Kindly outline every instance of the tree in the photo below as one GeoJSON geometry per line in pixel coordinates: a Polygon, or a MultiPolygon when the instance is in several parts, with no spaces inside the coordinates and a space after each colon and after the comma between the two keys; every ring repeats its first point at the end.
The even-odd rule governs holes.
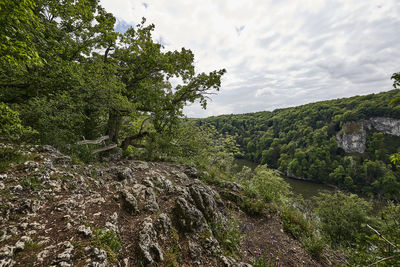
{"type": "Polygon", "coordinates": [[[321,221],[321,226],[323,233],[331,242],[333,246],[344,245],[348,242],[352,242],[362,233],[366,233],[366,228],[363,226],[370,221],[369,214],[371,212],[372,208],[371,204],[354,194],[347,195],[339,191],[337,193],[331,194],[320,193],[318,197],[315,198],[317,205],[316,212],[321,221]]]}
{"type": "MultiPolygon", "coordinates": [[[[184,48],[179,51],[170,51],[164,52],[162,45],[154,42],[151,35],[154,28],[154,24],[145,25],[146,20],[144,19],[135,28],[131,27],[120,39],[120,43],[112,57],[117,65],[117,75],[126,87],[122,94],[132,105],[129,109],[117,108],[110,111],[107,133],[114,142],[118,142],[120,127],[123,117],[128,115],[135,111],[149,116],[157,132],[162,132],[177,123],[178,118],[182,116],[182,109],[188,103],[199,101],[204,109],[207,104],[207,96],[214,90],[218,91],[221,85],[221,76],[226,72],[224,69],[207,74],[203,73],[195,75],[194,56],[192,52],[184,48]],[[173,77],[182,79],[182,83],[173,88],[170,81],[173,77]]],[[[125,138],[122,145],[124,149],[136,138],[149,134],[146,132],[140,132],[125,138]]]]}
{"type": "MultiPolygon", "coordinates": [[[[153,24],[147,25],[144,19],[137,27],[132,27],[123,35],[115,32],[114,27],[116,20],[114,16],[103,9],[97,0],[58,1],[52,0],[36,0],[34,5],[30,0],[4,2],[0,0],[0,12],[11,12],[11,18],[7,20],[5,14],[0,21],[0,26],[4,26],[0,31],[2,40],[14,41],[22,36],[11,37],[16,25],[21,27],[21,31],[27,35],[26,44],[19,46],[18,42],[11,46],[14,50],[2,49],[1,54],[11,62],[21,62],[17,68],[9,64],[2,64],[1,69],[0,99],[7,104],[11,104],[20,112],[22,121],[40,131],[40,142],[61,146],[75,141],[83,136],[87,138],[96,138],[100,135],[108,134],[112,142],[120,143],[121,124],[125,125],[140,118],[152,123],[156,132],[171,131],[183,115],[182,110],[185,105],[197,101],[205,108],[209,95],[220,89],[222,76],[225,70],[196,74],[194,64],[194,54],[189,50],[183,48],[179,51],[165,51],[161,45],[152,40],[153,24]],[[174,77],[183,81],[174,88],[169,80],[174,77]],[[29,64],[33,55],[37,56],[43,64],[29,64]],[[25,52],[24,47],[30,48],[25,52]]],[[[133,140],[151,134],[145,131],[125,132],[122,147],[126,148],[133,140]]]]}
{"type": "Polygon", "coordinates": [[[40,25],[37,17],[34,13],[35,6],[35,2],[31,0],[12,1],[4,0],[0,0],[0,65],[12,65],[15,67],[21,64],[39,63],[40,59],[36,49],[37,45],[33,41],[34,37],[41,33],[40,25]]]}

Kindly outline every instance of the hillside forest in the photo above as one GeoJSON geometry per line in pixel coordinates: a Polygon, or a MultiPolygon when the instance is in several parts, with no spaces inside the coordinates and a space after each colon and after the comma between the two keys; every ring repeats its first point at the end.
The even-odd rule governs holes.
{"type": "Polygon", "coordinates": [[[373,129],[367,130],[366,149],[364,153],[347,153],[338,146],[336,135],[345,129],[346,123],[362,121],[374,117],[400,118],[400,106],[388,104],[394,99],[399,98],[400,94],[397,89],[383,93],[319,102],[296,107],[263,112],[234,115],[225,115],[199,120],[199,124],[208,123],[214,125],[220,133],[234,135],[242,151],[237,156],[277,169],[286,175],[299,178],[311,179],[318,182],[333,184],[345,190],[361,193],[365,195],[374,195],[384,197],[388,199],[399,200],[400,192],[400,170],[391,160],[391,155],[399,151],[400,143],[400,137],[386,134],[373,129]]]}
{"type": "MultiPolygon", "coordinates": [[[[296,243],[305,255],[322,266],[398,266],[400,262],[400,153],[400,137],[385,134],[373,129],[367,129],[366,150],[362,153],[348,153],[338,146],[337,134],[358,130],[345,126],[375,117],[400,118],[399,91],[400,73],[392,74],[395,90],[382,93],[321,102],[271,111],[196,119],[184,119],[183,108],[188,104],[197,103],[206,108],[209,97],[219,91],[225,69],[201,73],[196,71],[194,54],[187,48],[170,52],[153,39],[154,25],[143,19],[123,33],[116,32],[116,17],[104,9],[97,0],[0,0],[0,264],[33,266],[38,254],[45,249],[38,241],[39,232],[29,231],[34,237],[21,240],[19,235],[33,225],[30,212],[57,213],[55,205],[58,197],[74,199],[77,194],[96,199],[97,209],[102,212],[103,207],[112,206],[108,216],[97,216],[107,221],[117,210],[122,217],[121,228],[129,232],[125,236],[103,223],[98,225],[79,219],[84,232],[93,231],[92,236],[78,236],[76,229],[57,224],[61,229],[48,239],[56,245],[63,232],[69,231],[67,264],[57,261],[58,266],[87,265],[85,248],[101,250],[110,264],[123,266],[125,257],[132,257],[137,266],[182,266],[184,258],[189,260],[188,237],[208,252],[210,242],[218,245],[220,252],[229,257],[233,266],[240,261],[259,267],[303,264],[290,259],[283,259],[296,243]],[[164,247],[156,247],[160,255],[168,255],[148,262],[141,261],[137,242],[127,225],[140,229],[138,221],[147,217],[142,223],[154,233],[149,222],[160,215],[160,210],[146,211],[137,216],[138,203],[133,195],[135,185],[151,193],[152,202],[171,203],[160,207],[167,209],[173,226],[164,247]],[[245,243],[248,221],[260,222],[260,231],[270,224],[287,242],[283,244],[272,243],[275,255],[266,250],[250,251],[245,243]],[[335,185],[340,189],[332,193],[321,193],[310,202],[292,194],[289,185],[279,176],[281,174],[335,185]],[[234,158],[244,158],[260,164],[254,170],[245,167],[239,172],[234,167],[234,158]],[[382,198],[386,201],[378,210],[368,197],[382,198]],[[78,144],[79,142],[104,138],[105,143],[78,144]],[[189,232],[200,223],[205,232],[189,232]],[[31,203],[41,203],[42,207],[29,210],[31,203]],[[131,211],[122,210],[126,201],[130,203],[131,211]],[[135,184],[135,174],[141,174],[143,179],[135,184]],[[128,194],[118,190],[129,187],[128,194]],[[107,202],[97,201],[107,195],[107,202]],[[148,173],[154,180],[145,179],[148,173]]],[[[81,219],[81,206],[75,202],[75,215],[81,219]]],[[[49,245],[46,256],[58,258],[49,245]]],[[[217,262],[216,253],[212,252],[207,257],[217,262]]],[[[59,205],[68,209],[70,201],[59,205]]]]}

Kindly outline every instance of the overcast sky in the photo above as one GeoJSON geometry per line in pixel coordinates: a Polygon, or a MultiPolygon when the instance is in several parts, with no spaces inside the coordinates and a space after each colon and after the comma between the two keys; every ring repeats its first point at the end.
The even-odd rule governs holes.
{"type": "Polygon", "coordinates": [[[128,26],[138,24],[143,16],[157,27],[153,38],[164,45],[166,50],[174,50],[183,47],[190,49],[194,52],[197,72],[206,72],[223,68],[227,70],[220,92],[211,99],[206,110],[202,110],[198,104],[185,108],[185,114],[189,117],[203,117],[222,114],[255,112],[303,104],[318,101],[386,91],[392,89],[391,74],[400,71],[400,0],[202,0],[101,0],[102,5],[118,19],[117,30],[124,31],[128,26]]]}

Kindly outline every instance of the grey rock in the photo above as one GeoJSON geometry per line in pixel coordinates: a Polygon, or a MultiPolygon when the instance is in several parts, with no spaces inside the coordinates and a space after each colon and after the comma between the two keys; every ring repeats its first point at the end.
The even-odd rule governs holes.
{"type": "Polygon", "coordinates": [[[133,173],[131,169],[127,167],[123,168],[125,169],[118,169],[117,171],[117,175],[116,173],[118,180],[122,181],[123,180],[129,180],[133,178],[133,173]]]}
{"type": "Polygon", "coordinates": [[[384,117],[372,117],[365,120],[346,122],[343,126],[341,131],[336,134],[337,143],[339,147],[343,148],[346,153],[364,153],[366,148],[366,129],[375,129],[380,132],[387,134],[396,136],[400,136],[400,120],[392,118],[384,117]]]}
{"type": "Polygon", "coordinates": [[[184,173],[188,176],[193,178],[197,178],[199,175],[199,171],[194,167],[187,167],[184,171],[184,173]]]}
{"type": "Polygon", "coordinates": [[[63,165],[69,165],[71,162],[71,158],[69,156],[63,155],[61,155],[57,157],[53,160],[53,163],[63,165]]]}
{"type": "Polygon", "coordinates": [[[15,245],[15,252],[22,251],[25,247],[25,242],[23,241],[18,241],[15,245]]]}
{"type": "Polygon", "coordinates": [[[152,219],[149,217],[145,218],[142,227],[142,229],[139,233],[139,251],[143,259],[146,266],[155,266],[156,263],[163,261],[163,254],[160,246],[157,241],[157,234],[153,226],[152,219]]]}
{"type": "Polygon", "coordinates": [[[385,134],[393,135],[396,136],[400,136],[400,120],[392,118],[384,117],[372,117],[371,119],[365,120],[362,121],[367,128],[370,129],[374,128],[375,129],[385,134]]]}
{"type": "Polygon", "coordinates": [[[159,234],[163,234],[163,235],[167,234],[170,230],[171,226],[171,221],[167,214],[165,213],[161,213],[163,214],[160,214],[155,223],[155,228],[159,234]]]}
{"type": "Polygon", "coordinates": [[[65,241],[65,242],[60,243],[57,245],[61,245],[65,247],[65,250],[61,253],[57,255],[57,261],[60,262],[64,262],[62,261],[68,262],[72,259],[73,255],[73,246],[69,241],[65,241]]]}
{"type": "Polygon", "coordinates": [[[201,183],[194,183],[189,186],[189,190],[192,198],[194,201],[197,208],[201,211],[202,211],[206,219],[213,222],[216,221],[218,215],[217,208],[217,204],[214,197],[217,194],[211,188],[201,183]]]}
{"type": "Polygon", "coordinates": [[[220,258],[222,265],[222,266],[227,267],[251,267],[253,266],[247,263],[239,262],[239,263],[234,259],[230,257],[224,256],[222,255],[220,258]]]}
{"type": "Polygon", "coordinates": [[[139,213],[139,210],[137,201],[135,197],[130,193],[126,191],[121,191],[120,193],[122,201],[123,209],[125,210],[132,215],[135,215],[139,213]]]}
{"type": "Polygon", "coordinates": [[[343,148],[346,153],[364,153],[366,148],[366,132],[362,123],[356,122],[348,122],[344,124],[342,129],[336,136],[338,147],[343,148]]]}
{"type": "Polygon", "coordinates": [[[43,151],[46,152],[52,153],[55,154],[61,154],[57,149],[52,146],[48,145],[44,145],[43,147],[43,151]]]}
{"type": "Polygon", "coordinates": [[[148,170],[150,168],[148,163],[143,161],[134,161],[133,163],[132,161],[131,167],[137,170],[148,170]]]}
{"type": "Polygon", "coordinates": [[[14,266],[15,262],[10,258],[6,259],[4,259],[0,260],[0,267],[10,267],[14,266]]]}
{"type": "Polygon", "coordinates": [[[17,185],[13,187],[14,191],[22,191],[23,189],[24,188],[20,185],[17,185]]]}
{"type": "Polygon", "coordinates": [[[188,242],[189,248],[189,254],[190,258],[194,261],[196,261],[200,258],[201,254],[201,247],[194,242],[190,240],[189,239],[189,244],[188,242]]]}
{"type": "Polygon", "coordinates": [[[159,209],[159,207],[156,198],[153,188],[149,187],[145,189],[145,200],[146,202],[144,206],[144,210],[154,213],[158,211],[159,209]]]}
{"type": "Polygon", "coordinates": [[[78,230],[78,232],[82,234],[86,237],[88,237],[92,236],[92,229],[91,231],[90,227],[86,227],[85,225],[80,225],[77,230],[78,230]]]}
{"type": "Polygon", "coordinates": [[[196,207],[188,202],[182,197],[178,197],[176,201],[175,212],[178,224],[184,231],[191,232],[196,232],[208,227],[207,223],[201,211],[196,208],[196,207]]]}

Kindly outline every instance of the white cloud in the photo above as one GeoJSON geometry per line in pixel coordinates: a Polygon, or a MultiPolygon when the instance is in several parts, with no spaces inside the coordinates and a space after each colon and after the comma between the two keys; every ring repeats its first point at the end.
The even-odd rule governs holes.
{"type": "Polygon", "coordinates": [[[190,1],[180,0],[161,1],[157,0],[138,1],[134,0],[101,0],[102,5],[122,22],[126,22],[133,25],[139,23],[142,17],[146,17],[147,21],[156,25],[155,40],[162,40],[168,50],[184,47],[191,49],[194,53],[198,71],[211,71],[217,69],[226,68],[228,72],[223,79],[223,84],[220,92],[210,103],[206,112],[194,104],[184,110],[188,116],[205,116],[226,113],[239,113],[273,109],[279,107],[293,106],[315,101],[383,91],[391,89],[390,77],[392,73],[400,71],[398,60],[400,56],[400,36],[398,32],[400,25],[400,2],[395,0],[369,0],[365,1],[349,0],[334,1],[322,0],[287,0],[283,1],[269,0],[194,0],[190,1]]]}

